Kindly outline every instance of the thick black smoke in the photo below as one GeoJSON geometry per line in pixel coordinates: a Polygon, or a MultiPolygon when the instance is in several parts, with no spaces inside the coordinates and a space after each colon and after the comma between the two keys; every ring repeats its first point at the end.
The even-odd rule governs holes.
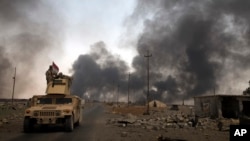
{"type": "MultiPolygon", "coordinates": [[[[231,90],[229,91],[222,91],[227,93],[238,92],[242,92],[229,87],[232,87],[239,83],[246,83],[250,67],[248,63],[250,59],[249,43],[250,23],[249,17],[250,13],[250,2],[246,0],[230,0],[226,1],[222,0],[207,0],[203,1],[195,0],[161,0],[156,2],[149,0],[139,0],[136,8],[130,19],[132,24],[131,25],[142,22],[144,26],[142,32],[139,36],[136,46],[139,55],[134,58],[132,65],[135,70],[131,75],[131,89],[135,90],[137,100],[145,95],[146,85],[146,61],[144,57],[148,50],[153,55],[150,59],[150,82],[151,98],[159,99],[170,102],[175,100],[188,99],[198,95],[211,94],[214,90],[231,90]]],[[[78,83],[75,83],[75,90],[81,88],[80,94],[88,93],[98,98],[106,93],[111,93],[112,82],[126,84],[127,69],[126,65],[119,65],[122,61],[118,61],[114,58],[110,60],[103,56],[108,56],[107,51],[103,48],[99,48],[98,52],[87,55],[80,56],[73,66],[75,72],[74,76],[78,83]],[[95,89],[95,93],[91,92],[95,89]]],[[[122,94],[126,94],[125,87],[122,94]]]]}
{"type": "Polygon", "coordinates": [[[127,64],[123,61],[119,60],[119,58],[114,56],[108,52],[104,43],[102,42],[97,42],[91,48],[92,52],[88,55],[80,55],[76,61],[74,62],[73,67],[74,72],[73,79],[74,79],[72,89],[73,93],[84,97],[99,100],[117,100],[113,93],[116,93],[119,85],[120,92],[126,90],[128,76],[126,73],[128,69],[127,64]]]}
{"type": "MultiPolygon", "coordinates": [[[[183,98],[187,99],[195,96],[213,92],[213,89],[219,89],[221,80],[230,73],[239,73],[238,69],[245,71],[250,68],[247,64],[250,55],[248,50],[249,46],[249,26],[250,22],[248,16],[250,14],[250,10],[246,7],[250,6],[249,1],[239,1],[235,0],[225,1],[195,1],[184,1],[180,0],[178,1],[161,1],[158,5],[150,1],[144,1],[144,8],[151,7],[158,7],[152,10],[154,14],[152,18],[145,20],[144,30],[138,42],[137,49],[140,55],[146,54],[146,50],[150,50],[154,56],[151,58],[152,74],[157,74],[152,76],[153,82],[151,84],[157,88],[157,96],[160,98],[164,98],[163,94],[166,93],[166,100],[170,101],[183,98]]],[[[137,11],[141,11],[141,7],[139,5],[137,11]]],[[[230,86],[230,82],[227,82],[228,86],[230,86]]]]}
{"type": "Polygon", "coordinates": [[[47,55],[56,51],[59,54],[61,50],[59,41],[61,33],[59,31],[61,25],[57,23],[63,23],[55,11],[44,1],[36,0],[38,1],[28,0],[11,0],[13,1],[5,0],[0,0],[0,31],[1,29],[0,38],[0,85],[0,97],[4,97],[9,98],[12,90],[12,84],[14,72],[14,68],[17,68],[16,96],[21,93],[28,91],[30,96],[34,94],[34,87],[41,77],[38,77],[37,71],[41,69],[45,72],[47,68],[42,66],[52,62],[47,55]]]}

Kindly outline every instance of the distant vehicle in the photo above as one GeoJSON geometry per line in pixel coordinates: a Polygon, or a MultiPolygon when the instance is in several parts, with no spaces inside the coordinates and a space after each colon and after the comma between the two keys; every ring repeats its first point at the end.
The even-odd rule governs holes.
{"type": "Polygon", "coordinates": [[[29,106],[25,111],[24,117],[23,128],[24,132],[31,132],[33,129],[35,125],[61,125],[65,130],[69,132],[73,131],[74,127],[79,125],[82,119],[82,100],[79,96],[71,95],[70,90],[71,81],[72,81],[71,77],[69,77],[64,75],[62,76],[57,78],[47,84],[46,95],[34,95],[29,101],[29,106]]]}

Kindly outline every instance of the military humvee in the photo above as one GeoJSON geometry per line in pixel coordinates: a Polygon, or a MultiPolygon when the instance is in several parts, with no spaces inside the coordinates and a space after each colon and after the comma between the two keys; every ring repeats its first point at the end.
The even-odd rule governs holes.
{"type": "Polygon", "coordinates": [[[28,132],[32,131],[35,125],[60,125],[64,127],[66,131],[72,131],[74,128],[74,126],[78,126],[81,121],[82,115],[81,110],[82,112],[82,100],[78,96],[72,95],[71,95],[70,91],[70,87],[72,79],[70,77],[63,75],[65,76],[58,77],[52,81],[47,84],[46,95],[35,95],[31,98],[29,102],[29,106],[25,111],[23,127],[24,132],[28,132]]]}

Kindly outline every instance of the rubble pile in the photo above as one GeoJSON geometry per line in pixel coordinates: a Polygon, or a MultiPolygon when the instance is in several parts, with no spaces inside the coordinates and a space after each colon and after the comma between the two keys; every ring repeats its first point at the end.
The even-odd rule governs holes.
{"type": "Polygon", "coordinates": [[[5,104],[0,106],[0,127],[4,126],[6,124],[11,124],[12,122],[21,121],[23,120],[24,106],[20,105],[16,105],[12,106],[11,104],[5,104]]]}
{"type": "Polygon", "coordinates": [[[229,130],[229,125],[232,124],[238,124],[238,120],[230,119],[219,119],[203,118],[199,118],[192,115],[187,114],[180,112],[171,113],[157,112],[153,112],[149,115],[145,116],[137,116],[130,114],[125,115],[121,115],[121,117],[108,119],[106,123],[106,124],[111,125],[123,127],[128,127],[126,126],[137,128],[141,128],[151,130],[166,130],[170,128],[194,128],[202,130],[204,129],[219,130],[229,130]]]}

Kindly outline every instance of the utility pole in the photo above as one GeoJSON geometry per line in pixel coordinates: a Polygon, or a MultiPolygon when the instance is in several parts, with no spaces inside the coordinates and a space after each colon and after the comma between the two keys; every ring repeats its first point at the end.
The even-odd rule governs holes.
{"type": "Polygon", "coordinates": [[[130,73],[129,71],[128,80],[128,107],[129,105],[129,97],[130,85],[130,73]]]}
{"type": "Polygon", "coordinates": [[[113,84],[112,85],[113,89],[112,87],[113,91],[113,96],[114,100],[113,98],[112,103],[115,103],[116,99],[115,101],[115,83],[113,79],[113,84]]]}
{"type": "Polygon", "coordinates": [[[118,107],[119,99],[119,83],[117,86],[117,105],[118,107]]]}
{"type": "Polygon", "coordinates": [[[214,89],[214,97],[216,95],[215,90],[215,86],[214,89]]]}
{"type": "Polygon", "coordinates": [[[15,87],[16,73],[16,66],[15,69],[13,79],[13,85],[12,98],[12,105],[13,107],[14,94],[15,87]]]}
{"type": "Polygon", "coordinates": [[[148,89],[147,94],[147,110],[145,114],[149,114],[149,57],[152,57],[152,54],[149,54],[149,50],[147,50],[147,55],[145,55],[143,56],[147,58],[147,85],[148,89]]]}

